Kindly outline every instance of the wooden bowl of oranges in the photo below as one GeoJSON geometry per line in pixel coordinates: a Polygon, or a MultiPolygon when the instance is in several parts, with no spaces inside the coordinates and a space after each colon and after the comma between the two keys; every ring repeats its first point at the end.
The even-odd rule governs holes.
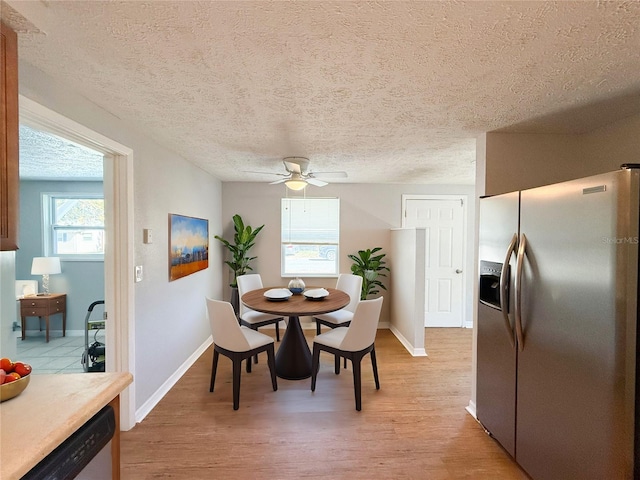
{"type": "Polygon", "coordinates": [[[8,358],[2,358],[0,361],[0,402],[16,397],[26,389],[29,383],[31,377],[30,375],[32,370],[31,366],[23,362],[13,362],[8,358]]]}

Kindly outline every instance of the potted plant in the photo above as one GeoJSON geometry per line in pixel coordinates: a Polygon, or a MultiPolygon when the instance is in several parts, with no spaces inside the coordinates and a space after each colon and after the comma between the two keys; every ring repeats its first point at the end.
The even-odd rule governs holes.
{"type": "Polygon", "coordinates": [[[232,297],[231,302],[237,314],[239,305],[237,287],[237,277],[245,274],[252,269],[249,263],[256,258],[248,255],[249,250],[254,246],[256,237],[262,229],[264,225],[254,229],[249,225],[245,225],[240,215],[236,214],[233,218],[235,234],[232,243],[217,235],[214,237],[226,246],[231,253],[231,260],[224,261],[231,269],[233,273],[233,280],[230,286],[232,289],[232,297]]]}
{"type": "Polygon", "coordinates": [[[383,270],[390,271],[385,265],[384,254],[374,255],[382,249],[381,247],[376,247],[372,249],[359,250],[357,255],[350,254],[348,257],[355,262],[351,267],[352,273],[363,278],[361,294],[361,300],[365,300],[370,295],[379,293],[378,287],[386,290],[386,288],[379,279],[379,277],[387,277],[383,270]]]}

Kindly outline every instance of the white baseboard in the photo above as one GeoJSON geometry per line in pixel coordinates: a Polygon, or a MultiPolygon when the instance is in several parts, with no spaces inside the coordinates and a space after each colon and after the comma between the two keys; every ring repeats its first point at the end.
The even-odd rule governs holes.
{"type": "Polygon", "coordinates": [[[426,350],[423,348],[414,348],[408,340],[402,335],[398,329],[391,325],[390,328],[392,332],[396,337],[412,356],[428,356],[426,350]]]}
{"type": "Polygon", "coordinates": [[[211,335],[190,357],[188,357],[185,361],[161,386],[135,413],[135,419],[136,423],[141,422],[170,390],[197,360],[213,343],[211,335]]]}
{"type": "Polygon", "coordinates": [[[469,405],[465,408],[469,414],[470,414],[474,417],[473,418],[477,420],[476,412],[476,408],[475,401],[474,403],[471,399],[469,402],[469,405]]]}
{"type": "MultiPolygon", "coordinates": [[[[28,337],[40,336],[45,337],[47,332],[43,329],[42,331],[38,330],[26,330],[25,334],[28,337]]],[[[84,330],[66,330],[66,337],[83,337],[85,333],[84,330]]],[[[57,337],[62,337],[62,330],[50,329],[50,336],[54,335],[57,337]]],[[[21,331],[17,329],[14,333],[16,337],[21,337],[21,331]]],[[[93,332],[90,333],[90,338],[93,338],[93,332]]]]}

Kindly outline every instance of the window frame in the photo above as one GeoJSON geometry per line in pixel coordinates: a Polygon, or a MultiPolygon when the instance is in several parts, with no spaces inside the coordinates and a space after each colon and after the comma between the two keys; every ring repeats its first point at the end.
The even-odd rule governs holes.
{"type": "Polygon", "coordinates": [[[106,222],[102,227],[98,226],[56,226],[53,222],[55,218],[55,201],[58,199],[83,199],[92,200],[99,199],[104,201],[104,193],[74,192],[47,192],[41,194],[42,206],[42,225],[43,251],[45,256],[54,256],[58,257],[63,261],[99,261],[104,262],[104,253],[95,253],[67,254],[55,252],[56,239],[56,233],[61,230],[76,230],[80,227],[87,230],[102,230],[106,239],[106,222]]]}
{"type": "Polygon", "coordinates": [[[281,199],[280,209],[281,209],[280,247],[281,265],[281,278],[287,278],[304,277],[311,278],[337,278],[340,271],[340,199],[337,197],[331,197],[295,198],[287,197],[281,199]],[[285,228],[284,203],[288,201],[310,202],[325,201],[336,201],[336,222],[337,238],[335,242],[328,241],[328,242],[292,241],[289,231],[289,238],[284,238],[285,228]],[[288,245],[297,246],[335,246],[335,257],[333,261],[333,271],[324,273],[320,273],[308,271],[286,272],[286,262],[287,258],[286,251],[288,245]]]}

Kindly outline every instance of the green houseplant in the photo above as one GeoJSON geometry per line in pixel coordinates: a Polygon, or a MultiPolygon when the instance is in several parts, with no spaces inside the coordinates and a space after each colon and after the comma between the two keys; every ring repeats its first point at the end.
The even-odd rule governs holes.
{"type": "Polygon", "coordinates": [[[264,225],[254,229],[249,225],[245,225],[240,215],[236,214],[233,219],[235,233],[234,234],[233,243],[217,235],[214,237],[225,245],[231,253],[231,260],[224,261],[231,269],[233,273],[233,280],[230,286],[237,290],[237,277],[245,274],[251,269],[249,263],[257,257],[250,257],[248,253],[250,249],[254,246],[256,237],[262,229],[264,225]]]}
{"type": "Polygon", "coordinates": [[[352,273],[363,278],[361,294],[361,300],[365,300],[370,295],[379,293],[378,288],[387,289],[378,278],[387,276],[384,271],[391,271],[385,265],[384,259],[385,254],[374,255],[382,249],[381,247],[376,247],[372,249],[359,250],[357,255],[351,254],[347,256],[354,262],[351,267],[352,273]]]}

